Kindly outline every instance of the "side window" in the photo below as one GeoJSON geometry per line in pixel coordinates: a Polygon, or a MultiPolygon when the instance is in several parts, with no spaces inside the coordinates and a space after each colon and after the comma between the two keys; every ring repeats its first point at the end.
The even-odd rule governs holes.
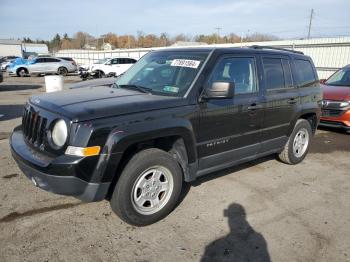
{"type": "Polygon", "coordinates": [[[53,58],[46,58],[46,62],[51,62],[49,63],[56,62],[60,62],[60,60],[53,58]]]}
{"type": "Polygon", "coordinates": [[[294,62],[297,73],[298,85],[301,87],[309,86],[315,83],[316,79],[313,68],[312,64],[308,60],[296,59],[294,62]]]}
{"type": "Polygon", "coordinates": [[[291,68],[289,61],[290,60],[285,59],[281,59],[282,63],[284,75],[285,81],[285,87],[289,88],[293,87],[293,82],[291,68]]]}
{"type": "Polygon", "coordinates": [[[130,58],[126,59],[126,63],[128,64],[132,64],[136,63],[136,60],[132,59],[128,59],[130,58]]]}
{"type": "Polygon", "coordinates": [[[234,82],[235,86],[235,94],[242,94],[253,93],[257,91],[255,63],[255,59],[251,57],[236,57],[232,58],[225,58],[220,61],[215,67],[209,80],[209,86],[214,82],[234,82]]]}
{"type": "Polygon", "coordinates": [[[112,59],[111,62],[111,64],[118,64],[118,59],[112,59]]]}
{"type": "Polygon", "coordinates": [[[280,58],[263,58],[264,73],[265,77],[265,82],[266,88],[267,90],[278,89],[284,88],[285,86],[284,71],[283,72],[282,62],[280,58]]]}
{"type": "Polygon", "coordinates": [[[44,58],[37,58],[36,61],[36,63],[42,63],[46,62],[44,58]]]}

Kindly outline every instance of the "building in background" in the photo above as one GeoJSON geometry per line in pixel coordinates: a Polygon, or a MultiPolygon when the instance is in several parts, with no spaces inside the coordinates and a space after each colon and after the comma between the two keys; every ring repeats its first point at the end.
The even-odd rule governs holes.
{"type": "Polygon", "coordinates": [[[101,47],[102,50],[109,51],[114,49],[114,46],[109,43],[104,43],[101,47]]]}
{"type": "Polygon", "coordinates": [[[49,53],[48,47],[46,44],[30,43],[22,43],[23,52],[23,56],[26,57],[27,57],[30,55],[48,55],[49,53]]]}
{"type": "Polygon", "coordinates": [[[15,56],[22,57],[23,55],[22,42],[17,40],[1,39],[0,40],[0,57],[3,56],[15,56]]]}
{"type": "Polygon", "coordinates": [[[30,55],[45,55],[49,54],[48,47],[46,44],[30,43],[22,43],[24,42],[17,40],[4,39],[0,40],[0,56],[16,56],[26,58],[30,55]]]}

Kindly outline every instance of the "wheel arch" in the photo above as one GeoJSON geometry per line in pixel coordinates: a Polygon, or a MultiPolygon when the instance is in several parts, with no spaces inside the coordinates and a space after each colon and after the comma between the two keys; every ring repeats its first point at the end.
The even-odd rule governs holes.
{"type": "Polygon", "coordinates": [[[310,124],[312,129],[312,133],[315,134],[317,127],[319,123],[319,115],[316,110],[311,109],[309,110],[304,110],[302,111],[294,117],[293,121],[291,121],[290,127],[288,132],[288,136],[290,136],[298,119],[304,119],[308,121],[309,121],[310,124]]]}
{"type": "MultiPolygon", "coordinates": [[[[195,165],[197,158],[194,139],[190,131],[183,128],[178,128],[171,131],[166,129],[162,130],[154,130],[154,132],[147,132],[123,137],[123,132],[114,131],[115,135],[112,134],[108,139],[107,144],[113,140],[113,144],[108,146],[111,150],[110,153],[112,156],[119,155],[118,163],[113,170],[114,163],[108,163],[109,167],[106,171],[111,177],[112,181],[109,192],[107,195],[107,199],[110,197],[119,178],[122,171],[133,155],[143,150],[150,148],[157,148],[168,152],[179,164],[183,172],[184,180],[188,182],[193,180],[194,178],[192,166],[195,165]]],[[[110,159],[109,161],[114,161],[110,159]]]]}

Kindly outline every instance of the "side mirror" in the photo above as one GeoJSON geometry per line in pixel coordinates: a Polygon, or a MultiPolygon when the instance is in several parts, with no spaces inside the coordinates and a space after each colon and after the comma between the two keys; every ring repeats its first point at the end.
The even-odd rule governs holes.
{"type": "Polygon", "coordinates": [[[320,79],[320,83],[323,84],[325,84],[327,80],[325,79],[320,79]]]}
{"type": "Polygon", "coordinates": [[[234,82],[213,82],[210,88],[208,88],[205,92],[204,98],[207,99],[212,99],[210,98],[217,99],[222,99],[229,98],[233,98],[234,96],[235,85],[234,82]]]}

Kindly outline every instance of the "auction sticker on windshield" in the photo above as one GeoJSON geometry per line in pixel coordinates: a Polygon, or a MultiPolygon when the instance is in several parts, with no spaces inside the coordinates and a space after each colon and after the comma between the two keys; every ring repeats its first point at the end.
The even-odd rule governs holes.
{"type": "Polygon", "coordinates": [[[186,67],[193,68],[197,69],[200,63],[200,61],[195,60],[179,59],[174,59],[171,64],[171,66],[186,67]]]}

